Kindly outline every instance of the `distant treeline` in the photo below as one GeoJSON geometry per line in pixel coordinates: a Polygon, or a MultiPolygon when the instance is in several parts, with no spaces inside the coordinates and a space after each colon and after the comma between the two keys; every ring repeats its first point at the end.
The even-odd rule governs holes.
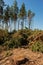
{"type": "Polygon", "coordinates": [[[16,26],[19,31],[19,29],[24,29],[27,26],[29,29],[31,29],[31,23],[34,16],[35,16],[35,13],[30,10],[27,11],[25,7],[25,3],[22,3],[21,8],[19,9],[18,4],[16,0],[14,1],[13,5],[11,6],[5,4],[5,2],[3,0],[0,0],[0,27],[1,29],[5,29],[8,30],[10,28],[10,32],[13,26],[12,26],[12,23],[14,23],[14,30],[16,30],[16,26]],[[26,23],[27,23],[27,21],[28,21],[28,27],[26,23]],[[28,20],[27,19],[28,19],[28,20]],[[24,26],[25,25],[25,26],[24,26]]]}

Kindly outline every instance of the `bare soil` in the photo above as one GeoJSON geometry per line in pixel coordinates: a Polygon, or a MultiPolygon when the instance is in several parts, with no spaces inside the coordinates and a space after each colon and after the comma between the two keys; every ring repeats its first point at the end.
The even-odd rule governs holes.
{"type": "Polygon", "coordinates": [[[6,55],[7,51],[2,51],[4,52],[0,53],[0,65],[43,65],[43,54],[38,52],[33,52],[29,49],[19,48],[11,50],[10,51],[8,55],[6,55]]]}

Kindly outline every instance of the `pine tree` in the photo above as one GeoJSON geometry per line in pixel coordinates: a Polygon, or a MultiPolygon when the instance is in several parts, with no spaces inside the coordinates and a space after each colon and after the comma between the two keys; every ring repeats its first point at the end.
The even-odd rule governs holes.
{"type": "Polygon", "coordinates": [[[5,24],[6,31],[7,29],[8,31],[8,24],[10,16],[9,11],[9,6],[6,7],[4,18],[5,24]]]}
{"type": "Polygon", "coordinates": [[[35,15],[35,13],[34,13],[30,10],[28,10],[28,16],[29,24],[28,28],[30,29],[31,27],[31,23],[32,19],[35,15]]]}
{"type": "Polygon", "coordinates": [[[15,0],[13,6],[13,13],[14,25],[14,30],[16,30],[16,23],[17,19],[18,11],[17,1],[15,0]]]}
{"type": "Polygon", "coordinates": [[[26,13],[25,4],[23,3],[20,9],[20,15],[19,13],[20,19],[22,19],[21,25],[21,29],[25,28],[24,27],[24,20],[26,16],[26,13]]]}
{"type": "Polygon", "coordinates": [[[2,19],[3,21],[3,9],[5,4],[3,0],[0,0],[0,27],[2,22],[3,23],[2,19]]]}

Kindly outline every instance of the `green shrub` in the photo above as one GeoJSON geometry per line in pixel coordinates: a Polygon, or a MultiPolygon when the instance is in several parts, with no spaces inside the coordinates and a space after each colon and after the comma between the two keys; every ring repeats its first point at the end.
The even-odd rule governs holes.
{"type": "Polygon", "coordinates": [[[31,46],[32,51],[38,52],[36,51],[41,52],[43,53],[43,44],[39,41],[35,43],[31,46]]]}
{"type": "Polygon", "coordinates": [[[14,47],[14,43],[10,40],[11,41],[6,41],[4,44],[4,45],[6,48],[7,49],[13,48],[14,47]]]}
{"type": "Polygon", "coordinates": [[[12,39],[8,45],[9,48],[15,48],[16,46],[16,49],[19,45],[19,43],[17,39],[12,39]]]}
{"type": "Polygon", "coordinates": [[[9,50],[8,49],[5,53],[5,57],[11,56],[13,53],[9,50]]]}
{"type": "Polygon", "coordinates": [[[28,35],[27,32],[26,34],[27,30],[23,30],[19,31],[12,36],[12,38],[16,40],[17,43],[15,43],[19,46],[27,45],[28,44],[27,37],[28,39],[28,35]]]}
{"type": "Polygon", "coordinates": [[[19,39],[13,39],[9,41],[6,41],[4,44],[4,46],[5,46],[7,50],[13,48],[17,48],[21,46],[21,43],[17,40],[19,39]]]}
{"type": "Polygon", "coordinates": [[[7,39],[8,41],[8,32],[3,30],[0,30],[0,45],[2,45],[7,39]]]}

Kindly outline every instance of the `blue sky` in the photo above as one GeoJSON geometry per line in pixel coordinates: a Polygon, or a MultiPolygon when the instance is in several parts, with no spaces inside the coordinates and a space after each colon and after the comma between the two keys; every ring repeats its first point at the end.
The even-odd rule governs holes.
{"type": "MultiPolygon", "coordinates": [[[[30,10],[29,9],[33,11],[35,14],[35,16],[33,20],[33,28],[40,29],[42,29],[43,31],[43,0],[17,0],[19,9],[24,1],[26,8],[26,10],[30,10]]],[[[13,4],[14,0],[4,0],[6,4],[9,4],[11,6],[13,4]]]]}

